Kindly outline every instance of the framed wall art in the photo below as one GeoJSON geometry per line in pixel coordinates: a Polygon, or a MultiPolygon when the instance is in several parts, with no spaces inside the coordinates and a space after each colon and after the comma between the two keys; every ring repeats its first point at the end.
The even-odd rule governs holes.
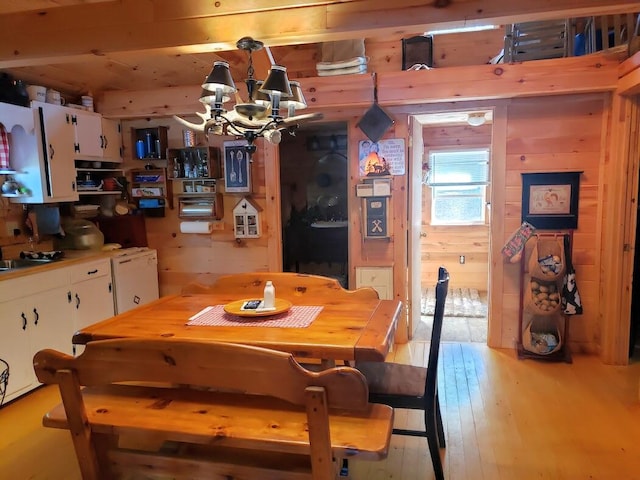
{"type": "Polygon", "coordinates": [[[582,172],[535,173],[522,173],[522,221],[530,223],[537,229],[549,229],[553,230],[564,229],[576,229],[578,225],[578,213],[579,183],[582,172]]]}
{"type": "Polygon", "coordinates": [[[226,141],[223,143],[224,157],[224,166],[225,188],[225,192],[251,192],[251,182],[250,155],[245,148],[247,144],[246,140],[239,140],[237,141],[226,141]]]}

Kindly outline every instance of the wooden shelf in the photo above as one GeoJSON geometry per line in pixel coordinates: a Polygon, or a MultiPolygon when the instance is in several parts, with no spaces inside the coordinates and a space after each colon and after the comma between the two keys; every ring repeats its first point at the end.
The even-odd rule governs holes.
{"type": "Polygon", "coordinates": [[[168,172],[170,180],[194,180],[222,178],[222,170],[220,149],[215,147],[204,146],[199,147],[171,148],[167,150],[168,166],[168,172]]]}
{"type": "Polygon", "coordinates": [[[155,168],[153,169],[135,169],[131,170],[131,198],[142,211],[148,216],[164,216],[164,211],[166,205],[173,210],[173,195],[172,182],[167,181],[167,168],[155,168]]]}

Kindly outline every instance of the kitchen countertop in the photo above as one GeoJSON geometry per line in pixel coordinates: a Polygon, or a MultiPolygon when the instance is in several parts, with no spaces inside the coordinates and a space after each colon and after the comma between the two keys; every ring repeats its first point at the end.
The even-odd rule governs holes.
{"type": "Polygon", "coordinates": [[[109,259],[118,254],[122,250],[101,251],[103,250],[65,250],[62,258],[47,263],[47,262],[34,266],[12,270],[0,271],[0,282],[2,281],[48,271],[84,262],[88,260],[96,260],[105,258],[109,259]]]}

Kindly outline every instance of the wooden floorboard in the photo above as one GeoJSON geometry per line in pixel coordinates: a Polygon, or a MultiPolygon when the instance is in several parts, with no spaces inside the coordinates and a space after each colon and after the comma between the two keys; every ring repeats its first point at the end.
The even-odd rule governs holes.
{"type": "MultiPolygon", "coordinates": [[[[442,342],[439,383],[448,446],[443,452],[445,476],[450,480],[569,480],[598,479],[640,480],[640,403],[638,399],[640,362],[624,367],[602,365],[598,357],[575,355],[572,364],[518,360],[513,350],[490,349],[483,344],[442,342]]],[[[80,478],[70,438],[67,432],[42,428],[41,415],[60,399],[56,388],[46,386],[0,409],[0,479],[75,480],[80,478]]],[[[380,462],[350,462],[351,478],[355,480],[432,480],[433,473],[425,439],[393,436],[389,458],[380,462]]],[[[389,358],[395,361],[423,365],[427,363],[428,343],[413,342],[407,345],[396,346],[389,358]]],[[[416,428],[423,424],[420,412],[397,411],[397,424],[416,428]]]]}

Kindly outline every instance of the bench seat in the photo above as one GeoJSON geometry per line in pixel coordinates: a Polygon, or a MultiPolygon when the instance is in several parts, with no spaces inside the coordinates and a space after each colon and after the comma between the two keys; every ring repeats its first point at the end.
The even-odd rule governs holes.
{"type": "Polygon", "coordinates": [[[39,380],[46,384],[58,384],[63,402],[44,415],[43,426],[70,430],[83,480],[107,480],[136,478],[226,480],[334,480],[340,459],[380,460],[387,456],[393,425],[393,409],[385,405],[369,403],[366,379],[358,370],[348,367],[339,367],[317,372],[306,370],[288,353],[244,345],[200,341],[141,339],[114,339],[89,342],[83,354],[76,358],[51,350],[39,351],[34,358],[34,368],[39,380]]]}
{"type": "MultiPolygon", "coordinates": [[[[110,385],[98,387],[86,387],[81,391],[92,432],[121,435],[144,433],[146,437],[181,442],[200,444],[214,443],[223,446],[304,454],[309,454],[309,446],[307,416],[305,409],[280,399],[229,393],[203,391],[187,388],[162,388],[127,385],[110,385]]],[[[371,404],[364,412],[332,410],[329,417],[332,449],[335,457],[357,456],[365,460],[379,460],[386,457],[392,412],[387,406],[371,404]]],[[[44,416],[43,425],[47,427],[69,429],[63,404],[59,404],[44,416]]]]}

